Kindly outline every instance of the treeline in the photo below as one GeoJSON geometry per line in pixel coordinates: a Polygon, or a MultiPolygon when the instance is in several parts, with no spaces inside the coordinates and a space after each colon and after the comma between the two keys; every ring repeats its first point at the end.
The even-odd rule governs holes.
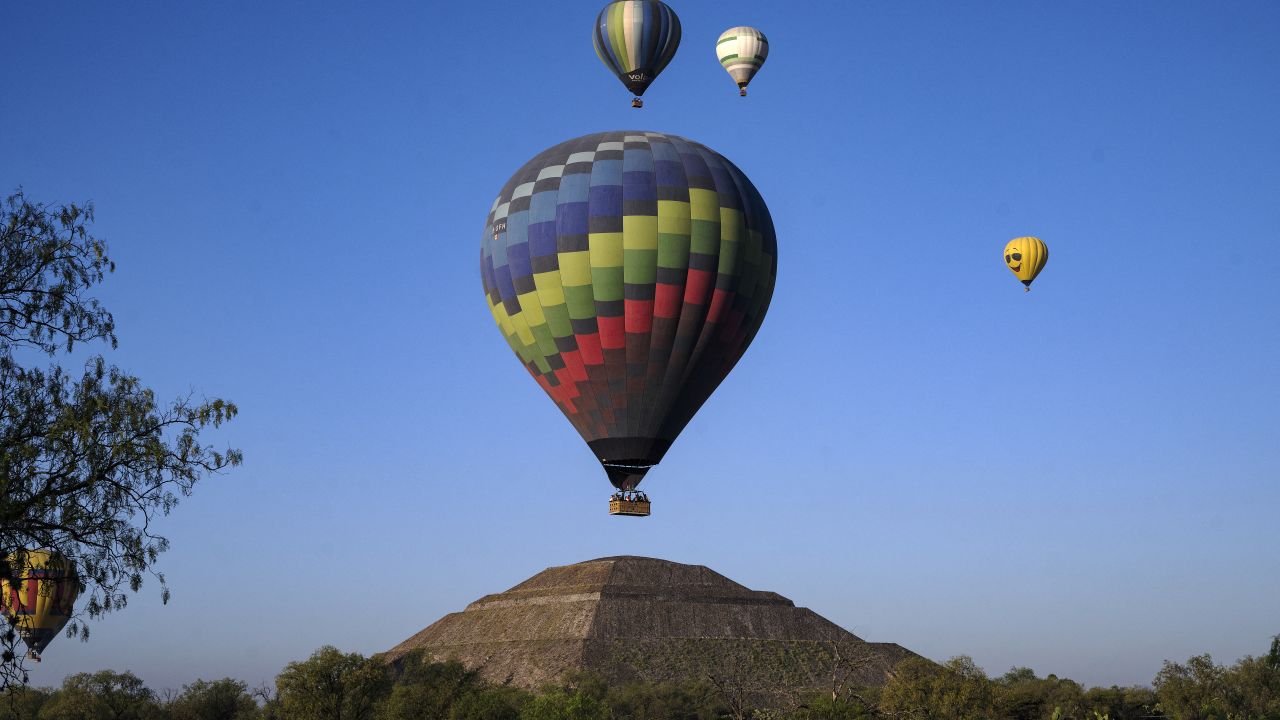
{"type": "Polygon", "coordinates": [[[0,720],[720,720],[1139,720],[1280,720],[1280,637],[1276,637],[1267,655],[1245,658],[1230,666],[1216,665],[1208,655],[1194,656],[1185,663],[1166,662],[1150,687],[1085,688],[1071,680],[1050,675],[1041,679],[1029,668],[1015,668],[993,679],[964,655],[940,665],[918,658],[904,660],[882,688],[843,687],[835,683],[829,692],[795,700],[787,710],[752,708],[737,691],[711,681],[675,685],[638,683],[611,686],[599,678],[585,675],[535,693],[504,685],[492,685],[457,661],[431,662],[413,653],[394,665],[324,646],[305,661],[290,663],[276,679],[275,686],[252,689],[236,679],[195,682],[176,692],[155,693],[132,673],[108,671],[71,675],[58,689],[13,688],[0,701],[0,720]]]}

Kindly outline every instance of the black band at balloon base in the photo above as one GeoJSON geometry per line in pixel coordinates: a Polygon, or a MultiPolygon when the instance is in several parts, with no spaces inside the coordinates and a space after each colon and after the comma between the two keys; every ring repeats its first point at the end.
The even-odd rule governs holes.
{"type": "Polygon", "coordinates": [[[646,69],[639,69],[630,73],[623,73],[618,76],[627,88],[631,91],[633,95],[642,96],[652,82],[654,77],[652,73],[646,69]]]}
{"type": "Polygon", "coordinates": [[[629,437],[625,438],[604,438],[587,443],[606,471],[610,481],[616,488],[626,491],[634,490],[644,477],[650,468],[658,464],[671,445],[671,441],[656,438],[629,437]]]}
{"type": "Polygon", "coordinates": [[[602,463],[603,466],[612,485],[621,491],[632,491],[638,486],[652,465],[643,465],[634,460],[622,460],[615,463],[602,463]]]}

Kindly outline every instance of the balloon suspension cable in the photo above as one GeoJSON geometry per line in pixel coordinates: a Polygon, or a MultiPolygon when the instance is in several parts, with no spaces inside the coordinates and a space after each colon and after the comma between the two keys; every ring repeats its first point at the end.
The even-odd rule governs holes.
{"type": "Polygon", "coordinates": [[[608,468],[621,468],[629,470],[649,470],[657,465],[654,463],[642,464],[604,461],[604,466],[608,468]]]}
{"type": "Polygon", "coordinates": [[[635,489],[631,490],[620,490],[616,492],[611,496],[611,500],[618,500],[630,502],[649,502],[646,492],[635,489]]]}
{"type": "Polygon", "coordinates": [[[633,108],[643,108],[643,102],[641,98],[637,96],[633,99],[631,104],[633,108]]]}

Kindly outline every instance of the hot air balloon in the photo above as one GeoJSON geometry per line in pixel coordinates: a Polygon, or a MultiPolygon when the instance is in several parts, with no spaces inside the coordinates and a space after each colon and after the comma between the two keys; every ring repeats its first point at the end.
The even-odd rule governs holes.
{"type": "Polygon", "coordinates": [[[679,19],[671,8],[658,0],[617,0],[608,4],[598,15],[593,32],[593,40],[596,52],[601,60],[635,96],[631,105],[637,108],[644,106],[641,97],[648,87],[674,57],[680,43],[681,27],[679,19]]]}
{"type": "Polygon", "coordinates": [[[79,586],[72,563],[59,554],[42,550],[29,550],[10,555],[6,560],[16,582],[16,588],[7,578],[0,580],[0,610],[15,628],[29,650],[28,657],[40,661],[40,654],[70,619],[74,603],[79,591],[79,586]]]}
{"type": "Polygon", "coordinates": [[[740,26],[731,28],[720,35],[716,45],[717,56],[721,64],[737,84],[743,97],[747,95],[747,86],[768,57],[769,43],[764,34],[755,28],[740,26]]]}
{"type": "Polygon", "coordinates": [[[1036,237],[1020,237],[1012,240],[1005,246],[1004,255],[1004,261],[1008,267],[1026,287],[1028,292],[1032,283],[1047,263],[1048,255],[1047,245],[1036,237]]]}
{"type": "Polygon", "coordinates": [[[776,271],[776,240],[768,209],[753,184],[730,161],[694,141],[654,132],[622,131],[589,135],[564,142],[537,155],[512,176],[490,208],[482,240],[481,273],[487,301],[501,332],[534,379],[555,402],[596,455],[623,502],[639,500],[643,505],[612,504],[613,514],[648,514],[647,499],[635,489],[743,354],[760,327],[772,296],[776,271]]]}

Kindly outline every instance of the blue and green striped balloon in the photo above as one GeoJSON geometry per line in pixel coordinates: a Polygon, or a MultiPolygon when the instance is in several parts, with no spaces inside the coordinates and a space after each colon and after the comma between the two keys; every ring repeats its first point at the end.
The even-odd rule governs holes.
{"type": "Polygon", "coordinates": [[[652,82],[672,60],[678,48],[681,37],[680,20],[671,8],[659,0],[617,0],[608,4],[598,15],[593,31],[593,40],[596,52],[601,60],[635,96],[633,107],[642,107],[641,97],[652,82]]]}
{"type": "Polygon", "coordinates": [[[741,96],[747,96],[747,87],[755,75],[763,65],[769,54],[769,44],[765,35],[754,27],[738,26],[726,30],[719,38],[716,46],[717,58],[739,87],[741,96]]]}

